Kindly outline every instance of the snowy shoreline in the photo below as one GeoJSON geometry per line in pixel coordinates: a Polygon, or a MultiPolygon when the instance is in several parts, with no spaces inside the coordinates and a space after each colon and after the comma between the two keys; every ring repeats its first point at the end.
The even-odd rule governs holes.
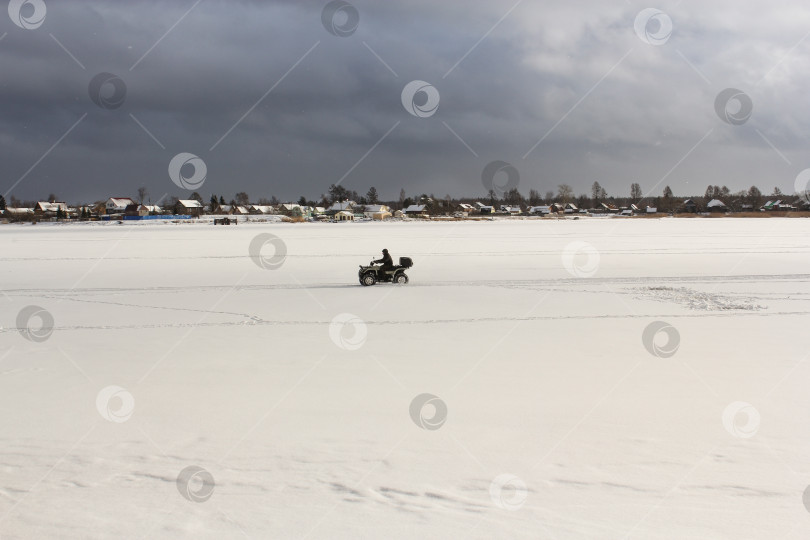
{"type": "Polygon", "coordinates": [[[459,218],[438,216],[431,218],[399,218],[383,220],[362,219],[334,222],[327,220],[295,220],[287,219],[282,216],[264,216],[260,217],[248,216],[213,215],[189,219],[133,220],[77,221],[50,221],[46,220],[35,222],[0,222],[0,226],[4,225],[17,226],[77,226],[81,227],[92,226],[148,226],[152,227],[182,225],[214,225],[214,220],[229,218],[233,223],[229,226],[240,225],[263,224],[325,224],[343,226],[350,224],[414,224],[441,223],[446,224],[504,222],[541,222],[626,220],[640,221],[647,220],[668,220],[721,219],[752,220],[765,219],[770,220],[810,218],[810,213],[803,212],[778,215],[754,213],[753,215],[737,214],[682,214],[670,215],[664,214],[650,215],[624,216],[612,214],[600,215],[534,216],[500,216],[459,218]]]}

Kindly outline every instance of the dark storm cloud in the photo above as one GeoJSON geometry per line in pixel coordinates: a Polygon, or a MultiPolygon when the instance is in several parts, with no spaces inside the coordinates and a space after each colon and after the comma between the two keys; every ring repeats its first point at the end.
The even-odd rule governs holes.
{"type": "Polygon", "coordinates": [[[625,194],[634,180],[656,195],[668,183],[678,193],[701,193],[708,182],[741,189],[757,183],[765,191],[777,186],[788,192],[797,172],[809,166],[801,152],[808,115],[803,101],[807,44],[800,41],[809,12],[797,4],[751,6],[746,15],[721,1],[712,7],[659,6],[672,17],[674,30],[668,42],[658,47],[644,43],[633,33],[633,20],[644,5],[524,1],[492,29],[514,4],[483,2],[353,2],[361,17],[357,31],[347,38],[329,34],[320,21],[325,2],[231,2],[204,0],[194,7],[194,2],[47,2],[47,18],[40,28],[25,31],[0,14],[0,73],[0,152],[2,192],[6,192],[86,113],[82,121],[11,191],[18,198],[40,198],[53,191],[71,202],[131,194],[144,184],[155,199],[166,193],[186,195],[169,180],[167,164],[180,151],[200,155],[209,168],[202,196],[247,191],[251,196],[316,197],[335,181],[362,193],[374,184],[384,197],[394,198],[403,187],[410,193],[482,195],[481,170],[494,159],[512,162],[521,174],[521,192],[552,190],[565,181],[583,194],[596,179],[612,193],[625,194]],[[714,111],[715,96],[726,87],[740,87],[753,98],[754,114],[742,127],[724,124],[714,111]],[[441,101],[435,115],[419,119],[403,109],[399,93],[412,80],[423,80],[437,87],[441,101]],[[120,108],[102,109],[88,95],[88,82],[100,72],[115,74],[126,84],[126,99],[120,108]]]}

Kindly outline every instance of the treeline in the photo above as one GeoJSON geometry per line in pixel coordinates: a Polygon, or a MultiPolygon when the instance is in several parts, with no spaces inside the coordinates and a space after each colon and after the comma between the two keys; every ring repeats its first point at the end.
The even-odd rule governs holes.
{"type": "MultiPolygon", "coordinates": [[[[596,208],[603,202],[623,207],[632,204],[657,207],[661,211],[675,211],[687,198],[704,205],[712,199],[719,199],[729,206],[749,205],[758,209],[768,198],[775,199],[786,197],[777,186],[768,196],[755,185],[746,190],[732,192],[725,186],[709,185],[703,194],[674,195],[670,186],[665,186],[660,194],[643,194],[640,184],[631,182],[628,196],[611,196],[599,182],[595,181],[592,185],[589,194],[577,194],[569,184],[559,184],[556,190],[549,190],[542,194],[536,189],[530,189],[526,196],[515,187],[503,193],[493,188],[484,197],[452,197],[448,194],[441,198],[427,193],[407,195],[405,188],[401,189],[397,200],[381,200],[374,185],[364,195],[337,184],[330,185],[326,193],[313,200],[302,195],[298,200],[282,201],[275,196],[263,197],[254,200],[245,192],[239,192],[230,197],[220,194],[212,194],[206,201],[200,193],[194,192],[186,197],[214,207],[226,204],[245,206],[251,204],[276,206],[284,202],[314,207],[318,206],[327,207],[338,201],[350,200],[362,205],[385,204],[393,208],[405,208],[414,204],[425,204],[427,212],[457,204],[481,202],[488,205],[535,206],[557,203],[574,203],[580,208],[596,208]]],[[[8,205],[14,208],[34,207],[37,201],[22,201],[11,195],[8,205]]],[[[133,199],[142,204],[152,204],[145,187],[141,187],[133,199]]],[[[153,204],[169,207],[175,206],[178,197],[164,196],[153,204]]],[[[57,195],[50,193],[45,200],[49,202],[58,201],[57,195]]],[[[0,195],[0,210],[6,209],[6,199],[0,195]]]]}
{"type": "MultiPolygon", "coordinates": [[[[302,196],[294,202],[303,206],[329,206],[336,202],[350,200],[362,205],[385,204],[393,208],[404,208],[414,204],[424,204],[429,207],[436,206],[444,207],[450,204],[481,202],[493,206],[503,204],[513,206],[536,206],[555,203],[573,203],[582,208],[597,207],[603,202],[621,206],[632,204],[658,207],[662,211],[675,210],[686,198],[704,204],[717,197],[730,206],[734,203],[752,205],[755,209],[765,202],[766,197],[756,185],[746,190],[731,192],[727,186],[708,185],[704,194],[675,195],[669,185],[665,186],[659,195],[644,195],[639,183],[631,183],[628,196],[610,196],[600,182],[596,181],[591,185],[590,194],[575,195],[574,189],[569,184],[560,184],[555,191],[549,190],[542,194],[537,189],[530,189],[526,197],[516,188],[500,193],[493,188],[484,197],[465,197],[455,198],[448,195],[438,197],[432,193],[425,193],[409,195],[401,188],[398,200],[381,200],[374,185],[364,195],[339,185],[332,184],[326,194],[321,194],[317,200],[302,196]]],[[[262,205],[276,205],[282,202],[274,196],[251,201],[247,193],[241,191],[228,201],[222,196],[212,195],[209,202],[213,205],[226,204],[248,205],[252,203],[262,205]]],[[[780,198],[785,196],[777,186],[767,198],[780,198]]],[[[204,201],[196,191],[188,198],[204,201]]]]}

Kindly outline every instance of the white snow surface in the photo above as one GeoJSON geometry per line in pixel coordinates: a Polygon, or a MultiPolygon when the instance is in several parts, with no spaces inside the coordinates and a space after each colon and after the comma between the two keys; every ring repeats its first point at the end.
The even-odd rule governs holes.
{"type": "Polygon", "coordinates": [[[651,219],[513,220],[447,223],[240,224],[236,226],[164,223],[0,226],[0,536],[4,538],[256,538],[807,539],[810,517],[802,498],[810,480],[810,346],[810,219],[651,219]],[[359,286],[356,270],[385,249],[414,260],[408,285],[359,286]],[[251,241],[264,232],[280,237],[288,253],[280,267],[264,270],[248,252],[251,241]],[[18,327],[18,313],[34,304],[53,316],[53,333],[43,341],[27,340],[18,327]],[[675,353],[662,332],[654,340],[666,354],[649,353],[642,340],[644,329],[656,321],[670,324],[679,334],[675,353]],[[214,484],[193,480],[186,493],[211,494],[199,503],[181,496],[177,476],[189,465],[206,470],[214,484]],[[411,402],[425,392],[438,398],[420,410],[426,422],[445,405],[447,418],[424,430],[410,417],[411,402]]]}

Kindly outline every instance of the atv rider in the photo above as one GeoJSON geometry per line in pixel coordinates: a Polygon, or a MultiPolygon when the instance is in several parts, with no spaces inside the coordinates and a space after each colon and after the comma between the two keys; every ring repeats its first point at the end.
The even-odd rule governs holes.
{"type": "Polygon", "coordinates": [[[393,271],[394,267],[393,260],[387,249],[382,250],[383,255],[382,259],[374,260],[373,263],[382,263],[381,272],[387,273],[393,271]]]}

